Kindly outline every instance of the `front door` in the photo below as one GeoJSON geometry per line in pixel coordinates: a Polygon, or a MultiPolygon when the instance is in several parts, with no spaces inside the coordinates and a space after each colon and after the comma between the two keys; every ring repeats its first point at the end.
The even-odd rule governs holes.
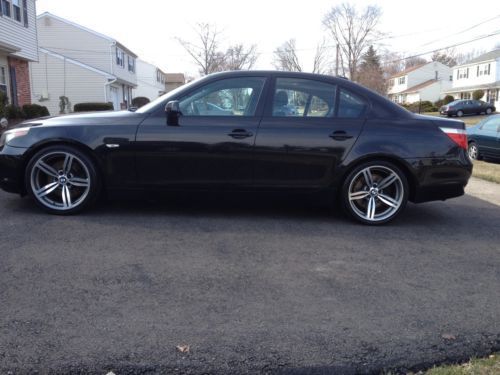
{"type": "Polygon", "coordinates": [[[483,124],[479,130],[476,135],[478,145],[480,153],[484,156],[497,158],[500,157],[500,117],[491,117],[483,124]]]}
{"type": "Polygon", "coordinates": [[[347,90],[325,82],[299,78],[283,78],[277,77],[269,105],[261,122],[255,148],[255,186],[265,188],[283,187],[292,188],[319,188],[327,186],[332,180],[335,168],[341,162],[356,140],[365,122],[364,115],[366,104],[363,99],[347,90]]]}
{"type": "Polygon", "coordinates": [[[137,162],[139,184],[145,187],[228,187],[233,188],[251,186],[253,176],[253,149],[262,110],[259,101],[267,78],[259,76],[251,77],[229,78],[212,81],[191,91],[178,99],[181,113],[178,126],[167,126],[165,113],[159,113],[150,117],[141,124],[136,138],[137,162]]]}

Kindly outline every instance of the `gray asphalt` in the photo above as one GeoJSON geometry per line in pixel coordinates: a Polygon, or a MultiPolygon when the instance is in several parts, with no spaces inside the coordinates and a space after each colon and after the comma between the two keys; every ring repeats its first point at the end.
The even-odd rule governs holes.
{"type": "Polygon", "coordinates": [[[358,225],[321,207],[295,199],[261,201],[239,196],[228,200],[222,196],[193,198],[175,197],[159,202],[109,202],[86,214],[70,217],[49,216],[37,210],[30,200],[0,192],[0,373],[104,374],[111,369],[116,375],[169,373],[214,374],[254,373],[331,374],[377,373],[391,369],[397,372],[426,368],[436,363],[458,361],[500,350],[500,207],[469,196],[450,201],[408,206],[403,216],[393,225],[375,228],[358,225]],[[190,345],[190,353],[180,353],[175,345],[190,345]]]}

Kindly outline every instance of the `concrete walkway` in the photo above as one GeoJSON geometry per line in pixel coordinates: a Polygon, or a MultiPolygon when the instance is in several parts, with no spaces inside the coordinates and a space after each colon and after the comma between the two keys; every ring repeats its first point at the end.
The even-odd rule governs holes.
{"type": "Polygon", "coordinates": [[[470,195],[488,202],[493,204],[500,205],[500,184],[495,183],[472,177],[469,182],[465,190],[466,194],[470,195]]]}

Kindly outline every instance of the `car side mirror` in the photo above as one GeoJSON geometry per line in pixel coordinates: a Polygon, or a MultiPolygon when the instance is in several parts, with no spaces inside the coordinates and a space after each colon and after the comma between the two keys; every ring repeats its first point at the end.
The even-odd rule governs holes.
{"type": "Polygon", "coordinates": [[[169,101],[166,106],[165,109],[166,114],[167,118],[167,125],[170,126],[179,126],[179,118],[182,114],[180,110],[179,101],[174,100],[176,101],[169,101]]]}

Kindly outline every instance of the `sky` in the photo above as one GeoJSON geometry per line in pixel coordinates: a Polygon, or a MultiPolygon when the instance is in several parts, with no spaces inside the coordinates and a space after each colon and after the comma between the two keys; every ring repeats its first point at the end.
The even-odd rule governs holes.
{"type": "MultiPolygon", "coordinates": [[[[208,1],[183,0],[179,1],[159,0],[140,1],[134,0],[37,0],[37,13],[49,12],[114,38],[145,60],[156,65],[166,72],[181,72],[194,77],[198,76],[198,69],[176,38],[192,41],[196,40],[195,27],[198,22],[215,24],[221,32],[221,46],[225,47],[232,44],[256,44],[259,57],[255,69],[272,69],[273,51],[288,39],[295,38],[300,59],[306,69],[311,69],[316,46],[325,37],[334,55],[334,48],[322,23],[325,13],[343,1],[327,0],[294,1],[288,0],[216,0],[208,1]]],[[[350,2],[361,8],[372,3],[378,5],[383,11],[378,29],[391,38],[380,41],[376,48],[383,48],[412,55],[430,51],[500,31],[500,6],[498,0],[481,0],[478,6],[457,0],[449,1],[444,0],[396,1],[384,0],[372,1],[358,0],[350,2]]],[[[455,51],[491,50],[500,43],[500,34],[458,47],[455,51]]]]}

